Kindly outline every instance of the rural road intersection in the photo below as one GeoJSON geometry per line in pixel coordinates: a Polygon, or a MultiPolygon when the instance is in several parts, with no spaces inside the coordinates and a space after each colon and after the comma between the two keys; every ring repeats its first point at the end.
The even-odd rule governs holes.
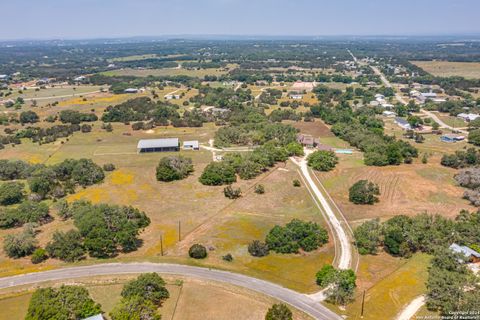
{"type": "Polygon", "coordinates": [[[0,278],[0,289],[24,285],[29,285],[36,284],[47,281],[71,280],[76,278],[108,275],[131,274],[153,272],[186,276],[226,283],[252,290],[269,296],[284,302],[309,315],[316,319],[325,320],[339,320],[343,318],[331,311],[320,303],[315,301],[306,295],[294,291],[272,283],[270,282],[231,272],[184,265],[157,263],[114,263],[110,264],[101,264],[88,266],[67,268],[42,272],[32,273],[4,278],[0,278]]]}

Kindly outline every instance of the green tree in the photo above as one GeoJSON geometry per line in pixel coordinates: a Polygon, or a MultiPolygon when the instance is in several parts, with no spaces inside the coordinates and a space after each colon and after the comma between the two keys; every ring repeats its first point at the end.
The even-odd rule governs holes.
{"type": "Polygon", "coordinates": [[[303,146],[300,143],[296,142],[290,142],[285,148],[289,156],[303,156],[304,154],[303,146]]]}
{"type": "Polygon", "coordinates": [[[250,254],[251,255],[255,257],[260,257],[267,256],[269,253],[269,249],[267,244],[262,242],[258,240],[253,240],[248,246],[248,251],[250,254]]]}
{"type": "Polygon", "coordinates": [[[24,191],[24,184],[19,182],[8,182],[0,185],[0,204],[3,205],[9,205],[18,203],[23,200],[24,196],[25,196],[24,191]]]}
{"type": "Polygon", "coordinates": [[[64,261],[71,262],[77,261],[83,259],[85,254],[85,250],[83,244],[83,240],[80,233],[76,230],[70,230],[66,232],[56,231],[53,235],[52,240],[47,244],[46,249],[49,255],[53,258],[57,258],[64,261]]]}
{"type": "Polygon", "coordinates": [[[168,157],[165,157],[161,159],[156,169],[156,177],[158,181],[171,182],[169,181],[180,180],[186,178],[189,174],[193,172],[193,166],[191,158],[186,158],[182,156],[172,156],[168,157]]]}
{"type": "Polygon", "coordinates": [[[25,320],[41,320],[45,319],[54,320],[74,320],[83,319],[101,313],[101,306],[93,301],[89,295],[87,289],[77,286],[64,286],[57,288],[41,288],[36,290],[31,297],[27,313],[25,320]]]}
{"type": "Polygon", "coordinates": [[[268,311],[265,317],[265,320],[291,320],[293,319],[293,315],[290,309],[284,304],[274,304],[268,311]]]}
{"type": "Polygon", "coordinates": [[[236,182],[236,176],[234,168],[230,165],[226,163],[222,162],[213,162],[207,165],[199,179],[200,182],[205,185],[221,185],[230,184],[236,182]]]}
{"type": "Polygon", "coordinates": [[[37,264],[42,262],[48,259],[48,256],[46,250],[42,248],[37,248],[33,253],[31,259],[31,260],[33,264],[37,264]]]}
{"type": "Polygon", "coordinates": [[[31,111],[25,111],[20,113],[20,118],[19,116],[20,123],[24,124],[27,123],[35,123],[39,121],[39,117],[38,116],[35,112],[31,111]]]}
{"type": "Polygon", "coordinates": [[[4,250],[9,257],[14,258],[18,258],[22,257],[27,256],[33,253],[36,247],[38,242],[35,238],[35,231],[31,228],[25,228],[22,232],[15,234],[10,234],[4,237],[4,250]]]}
{"type": "Polygon", "coordinates": [[[159,306],[161,305],[163,301],[169,298],[169,293],[165,286],[165,280],[156,273],[149,273],[140,275],[137,279],[128,282],[124,287],[121,293],[123,298],[129,298],[139,296],[153,303],[154,305],[159,306]]]}
{"type": "Polygon", "coordinates": [[[320,171],[329,171],[336,167],[337,162],[338,164],[338,159],[333,151],[316,151],[309,155],[307,158],[308,165],[315,170],[320,171]]]}
{"type": "Polygon", "coordinates": [[[324,265],[321,270],[317,272],[316,277],[316,282],[320,287],[325,288],[335,280],[335,277],[337,272],[335,268],[331,265],[324,265]]]}
{"type": "Polygon", "coordinates": [[[378,197],[380,194],[380,190],[378,186],[372,182],[365,180],[360,180],[353,185],[349,190],[349,200],[355,204],[373,204],[379,201],[378,197]]]}
{"type": "Polygon", "coordinates": [[[161,316],[157,312],[157,307],[150,301],[145,299],[140,296],[134,296],[129,298],[123,298],[120,303],[116,306],[110,314],[111,320],[160,320],[161,316]]]}
{"type": "Polygon", "coordinates": [[[354,292],[356,287],[356,276],[353,270],[348,269],[346,270],[338,270],[334,268],[330,265],[326,265],[316,274],[317,280],[317,284],[323,288],[328,288],[326,292],[327,300],[328,301],[335,304],[344,305],[352,301],[354,296],[354,292]]]}
{"type": "Polygon", "coordinates": [[[207,257],[207,252],[206,247],[200,244],[195,244],[191,246],[189,250],[189,255],[191,258],[198,259],[203,259],[207,257]]]}
{"type": "Polygon", "coordinates": [[[381,243],[381,238],[382,232],[380,224],[379,219],[375,219],[373,220],[367,221],[355,229],[354,232],[355,243],[358,249],[360,254],[376,254],[379,247],[381,243]]]}
{"type": "Polygon", "coordinates": [[[476,146],[480,146],[480,129],[476,129],[469,132],[468,138],[468,142],[476,146]]]}

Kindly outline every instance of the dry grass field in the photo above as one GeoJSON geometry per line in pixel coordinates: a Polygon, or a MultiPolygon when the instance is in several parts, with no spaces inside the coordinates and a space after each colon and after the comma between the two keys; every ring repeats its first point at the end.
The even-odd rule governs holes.
{"type": "Polygon", "coordinates": [[[225,74],[230,70],[235,68],[235,65],[229,65],[225,68],[219,69],[201,69],[197,70],[189,69],[178,68],[154,69],[132,69],[128,68],[103,72],[104,75],[109,76],[134,76],[139,77],[156,76],[160,77],[165,76],[175,76],[182,75],[194,77],[202,78],[207,75],[212,75],[219,76],[225,74]]]}
{"type": "MultiPolygon", "coordinates": [[[[102,123],[96,122],[91,133],[76,133],[69,138],[50,144],[38,145],[26,140],[14,147],[8,146],[0,153],[0,159],[20,159],[34,163],[56,164],[68,158],[92,158],[97,164],[114,163],[117,169],[106,175],[105,181],[101,184],[79,190],[66,198],[70,201],[82,199],[113,204],[134,206],[146,212],[153,223],[140,235],[144,245],[137,251],[119,256],[116,260],[123,261],[141,260],[170,261],[216,267],[245,273],[270,280],[301,291],[312,292],[316,290],[314,276],[324,263],[331,263],[334,255],[333,245],[327,245],[313,253],[293,255],[271,255],[261,259],[252,258],[247,251],[247,244],[255,239],[263,239],[268,231],[276,224],[284,224],[296,218],[323,223],[321,215],[304,187],[294,188],[291,181],[300,178],[293,163],[282,164],[254,180],[240,181],[234,185],[242,189],[243,197],[235,201],[229,200],[223,196],[223,187],[211,187],[202,185],[197,181],[203,169],[212,159],[211,151],[204,150],[179,153],[192,158],[195,168],[194,174],[185,180],[171,183],[162,183],[155,180],[155,168],[160,158],[172,154],[168,153],[136,154],[136,144],[140,138],[178,137],[182,140],[198,140],[205,145],[217,129],[212,123],[200,128],[183,128],[159,127],[150,131],[133,131],[130,126],[114,124],[114,130],[110,133],[100,129],[102,123]],[[188,248],[194,243],[203,243],[211,249],[209,257],[200,263],[187,257],[188,248]],[[261,182],[267,190],[263,196],[255,194],[252,187],[261,182]],[[230,252],[235,258],[230,264],[220,258],[230,252]],[[166,255],[161,258],[161,236],[166,255]],[[178,223],[181,223],[181,241],[179,242],[178,223]],[[291,271],[300,269],[302,273],[298,274],[291,271]]],[[[53,268],[66,264],[51,259],[40,265],[33,266],[28,258],[13,260],[6,257],[0,249],[0,276],[53,268]]],[[[42,226],[37,237],[41,246],[45,246],[56,230],[67,230],[73,227],[71,221],[61,221],[58,217],[52,222],[42,226]]],[[[0,238],[18,230],[0,230],[0,238]]],[[[86,259],[83,263],[96,263],[104,260],[86,259]]]]}
{"type": "Polygon", "coordinates": [[[476,79],[480,78],[480,63],[474,62],[459,62],[437,61],[412,61],[410,62],[421,68],[427,72],[435,76],[445,77],[456,76],[461,76],[467,78],[476,79]]]}
{"type": "MultiPolygon", "coordinates": [[[[264,319],[265,314],[271,305],[278,302],[271,298],[246,289],[221,283],[190,278],[169,276],[163,276],[166,281],[170,296],[158,311],[162,315],[162,319],[175,320],[188,320],[203,319],[228,320],[232,319],[237,320],[264,319]]],[[[108,315],[120,299],[120,294],[124,284],[129,280],[135,278],[135,274],[126,276],[120,276],[98,277],[86,279],[78,279],[64,284],[72,284],[85,286],[94,300],[101,304],[105,317],[109,319],[108,315]]],[[[33,288],[23,287],[3,291],[0,295],[0,319],[19,320],[25,318],[33,288]]],[[[303,320],[311,319],[309,316],[293,309],[294,319],[303,320]]],[[[42,286],[57,286],[61,283],[47,283],[42,286]]]]}

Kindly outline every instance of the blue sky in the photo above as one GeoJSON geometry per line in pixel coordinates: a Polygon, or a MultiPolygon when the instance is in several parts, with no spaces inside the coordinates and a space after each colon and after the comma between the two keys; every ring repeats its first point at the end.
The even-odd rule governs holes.
{"type": "Polygon", "coordinates": [[[83,38],[137,36],[153,36],[191,34],[254,35],[433,35],[475,33],[480,34],[480,0],[171,0],[167,1],[161,0],[0,0],[0,39],[39,38],[83,38]]]}

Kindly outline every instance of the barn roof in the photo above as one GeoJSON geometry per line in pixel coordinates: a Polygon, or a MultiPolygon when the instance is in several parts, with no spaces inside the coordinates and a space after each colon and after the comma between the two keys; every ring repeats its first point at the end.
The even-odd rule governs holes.
{"type": "Polygon", "coordinates": [[[139,149],[154,148],[159,148],[178,147],[179,145],[179,139],[177,138],[167,138],[163,139],[150,139],[140,140],[138,143],[137,148],[139,149]]]}

